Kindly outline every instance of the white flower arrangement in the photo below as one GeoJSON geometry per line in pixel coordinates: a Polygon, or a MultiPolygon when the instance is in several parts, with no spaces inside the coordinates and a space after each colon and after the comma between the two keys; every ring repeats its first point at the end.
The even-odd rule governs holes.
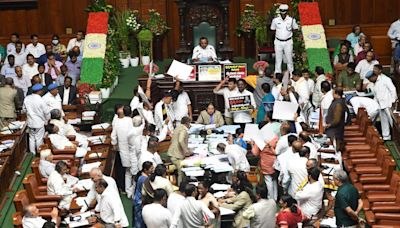
{"type": "Polygon", "coordinates": [[[139,22],[138,24],[137,17],[135,15],[131,14],[126,20],[126,23],[130,30],[133,31],[138,31],[140,28],[141,24],[139,22]]]}

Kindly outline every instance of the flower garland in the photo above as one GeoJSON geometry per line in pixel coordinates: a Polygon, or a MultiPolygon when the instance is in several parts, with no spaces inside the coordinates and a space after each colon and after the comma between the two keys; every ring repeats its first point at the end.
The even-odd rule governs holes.
{"type": "Polygon", "coordinates": [[[302,27],[302,32],[307,55],[308,64],[311,71],[314,71],[316,66],[320,66],[323,67],[326,73],[332,73],[332,68],[326,43],[326,38],[324,29],[321,21],[321,17],[319,11],[319,6],[317,2],[302,2],[298,4],[300,20],[302,27]]]}
{"type": "Polygon", "coordinates": [[[81,68],[81,81],[84,82],[94,84],[98,84],[102,82],[103,75],[104,57],[105,57],[107,38],[109,12],[91,12],[89,14],[87,28],[87,34],[85,37],[85,42],[83,50],[83,58],[81,68]]]}

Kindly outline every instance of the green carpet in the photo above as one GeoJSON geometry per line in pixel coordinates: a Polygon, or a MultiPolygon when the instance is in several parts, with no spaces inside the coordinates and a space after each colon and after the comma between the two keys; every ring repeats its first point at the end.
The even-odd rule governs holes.
{"type": "MultiPolygon", "coordinates": [[[[119,79],[118,84],[109,98],[102,103],[101,108],[102,122],[109,122],[112,120],[114,113],[114,106],[117,104],[129,105],[130,102],[133,96],[133,89],[137,87],[139,77],[146,74],[143,70],[143,66],[131,67],[122,70],[119,79]]],[[[253,72],[252,67],[255,61],[254,59],[248,59],[240,57],[234,58],[234,62],[239,63],[247,63],[247,68],[248,72],[253,72]]],[[[168,67],[174,59],[166,59],[160,62],[155,62],[159,67],[159,73],[166,72],[167,67],[168,67]]]]}
{"type": "Polygon", "coordinates": [[[8,192],[5,194],[9,197],[4,207],[1,211],[0,214],[1,214],[0,221],[0,227],[5,228],[12,228],[13,226],[12,216],[15,212],[15,208],[13,203],[13,199],[17,191],[18,191],[24,188],[23,187],[22,181],[26,174],[28,174],[32,172],[30,168],[30,165],[32,160],[34,156],[30,153],[29,153],[23,162],[22,167],[19,171],[22,175],[18,176],[12,188],[12,192],[8,192]]]}

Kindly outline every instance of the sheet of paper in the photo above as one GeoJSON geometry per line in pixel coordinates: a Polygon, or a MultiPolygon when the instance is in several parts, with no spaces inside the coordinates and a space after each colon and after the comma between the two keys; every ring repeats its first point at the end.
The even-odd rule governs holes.
{"type": "Polygon", "coordinates": [[[224,125],[218,128],[217,129],[217,130],[222,131],[224,131],[226,133],[235,134],[237,128],[240,128],[240,125],[224,125]]]}
{"type": "Polygon", "coordinates": [[[81,190],[90,190],[93,184],[93,181],[90,179],[81,179],[83,180],[79,180],[76,186],[78,188],[81,190]]]}
{"type": "Polygon", "coordinates": [[[92,129],[98,129],[98,130],[102,129],[106,129],[111,125],[108,123],[100,123],[102,124],[97,124],[92,126],[92,129]]]}
{"type": "Polygon", "coordinates": [[[208,124],[210,125],[205,125],[205,129],[208,130],[208,129],[212,129],[216,128],[216,125],[214,124],[208,124]]]}
{"type": "Polygon", "coordinates": [[[211,188],[215,191],[224,191],[228,190],[231,186],[232,185],[226,184],[213,183],[215,184],[211,185],[211,188]]]}
{"type": "Polygon", "coordinates": [[[220,212],[221,216],[226,215],[235,214],[235,210],[234,212],[233,210],[222,207],[218,208],[220,209],[220,212]]]}
{"type": "Polygon", "coordinates": [[[183,63],[176,60],[173,60],[172,64],[171,65],[168,70],[167,74],[173,76],[171,77],[176,77],[180,80],[187,80],[189,77],[193,69],[193,67],[189,65],[183,63]]]}
{"type": "Polygon", "coordinates": [[[101,164],[101,162],[93,162],[95,163],[90,163],[82,165],[82,173],[86,173],[91,171],[91,169],[96,168],[98,168],[101,164]]]}
{"type": "Polygon", "coordinates": [[[227,193],[223,191],[219,191],[217,192],[216,192],[213,194],[215,198],[221,198],[225,196],[226,194],[227,193]]]}
{"type": "Polygon", "coordinates": [[[271,140],[276,136],[274,132],[274,130],[272,126],[273,125],[267,124],[262,128],[261,128],[259,132],[260,132],[261,138],[264,140],[262,141],[267,141],[267,142],[271,140]]]}
{"type": "Polygon", "coordinates": [[[205,172],[204,170],[196,170],[194,171],[190,171],[184,172],[186,176],[193,177],[197,177],[204,176],[205,172]]]}
{"type": "Polygon", "coordinates": [[[291,121],[294,120],[295,113],[296,113],[298,108],[298,104],[290,102],[282,101],[275,101],[273,115],[272,119],[283,120],[287,120],[291,121]]]}
{"type": "Polygon", "coordinates": [[[259,133],[259,131],[258,124],[246,124],[245,127],[243,138],[244,141],[247,141],[254,140],[259,133]]]}

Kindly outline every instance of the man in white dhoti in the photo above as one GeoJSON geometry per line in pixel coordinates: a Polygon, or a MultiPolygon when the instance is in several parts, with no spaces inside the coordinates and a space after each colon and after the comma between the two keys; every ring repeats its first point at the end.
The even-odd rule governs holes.
{"type": "Polygon", "coordinates": [[[41,96],[43,92],[43,87],[41,84],[37,84],[32,87],[33,93],[25,98],[24,103],[24,109],[27,115],[27,123],[29,134],[29,151],[34,154],[35,154],[40,145],[43,144],[43,138],[45,133],[45,129],[44,127],[50,116],[48,108],[46,104],[43,100],[41,96]]]}
{"type": "Polygon", "coordinates": [[[73,199],[77,195],[73,192],[77,192],[77,188],[74,188],[68,185],[65,180],[64,181],[63,175],[68,173],[68,169],[67,165],[64,161],[60,161],[56,164],[55,169],[50,175],[47,182],[47,194],[52,195],[59,195],[63,196],[62,200],[59,202],[59,206],[57,206],[61,209],[69,209],[71,203],[73,199]]]}

